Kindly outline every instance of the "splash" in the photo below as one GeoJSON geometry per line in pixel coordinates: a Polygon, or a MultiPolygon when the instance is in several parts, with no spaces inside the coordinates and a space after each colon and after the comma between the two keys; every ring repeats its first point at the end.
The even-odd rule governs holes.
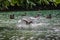
{"type": "Polygon", "coordinates": [[[41,26],[47,26],[47,25],[50,25],[50,23],[47,22],[48,21],[45,17],[41,17],[40,15],[39,17],[36,18],[31,16],[31,17],[25,16],[25,17],[23,17],[22,19],[18,20],[17,26],[18,28],[25,28],[26,30],[27,28],[37,28],[41,26]],[[32,23],[29,24],[26,24],[26,22],[22,20],[25,20],[29,22],[32,21],[32,23]],[[46,22],[47,22],[47,23],[46,22]]]}

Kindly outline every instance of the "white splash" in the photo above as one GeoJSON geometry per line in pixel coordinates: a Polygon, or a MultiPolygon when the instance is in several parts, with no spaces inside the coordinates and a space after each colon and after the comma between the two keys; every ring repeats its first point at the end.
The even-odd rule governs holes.
{"type": "Polygon", "coordinates": [[[45,24],[47,23],[42,23],[41,24],[40,19],[46,19],[44,17],[40,18],[41,17],[34,18],[36,17],[25,17],[19,20],[18,21],[17,27],[30,28],[28,27],[33,28],[35,28],[39,26],[44,26],[42,25],[46,26],[44,25],[49,25],[50,23],[45,24]],[[32,21],[34,23],[32,23],[28,25],[22,20],[32,21]]]}

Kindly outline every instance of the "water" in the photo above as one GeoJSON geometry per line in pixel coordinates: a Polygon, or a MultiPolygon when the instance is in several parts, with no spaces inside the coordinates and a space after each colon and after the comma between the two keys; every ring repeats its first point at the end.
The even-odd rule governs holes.
{"type": "MultiPolygon", "coordinates": [[[[28,16],[28,12],[27,14],[26,18],[27,17],[30,21],[32,19],[33,23],[29,24],[24,23],[26,22],[21,21],[23,17],[24,19],[25,17],[20,16],[20,14],[16,12],[18,14],[15,14],[15,19],[10,19],[9,16],[10,14],[7,13],[7,15],[3,14],[5,15],[1,14],[0,17],[0,40],[48,40],[49,39],[49,40],[53,38],[57,38],[55,39],[57,40],[59,40],[60,36],[60,17],[56,16],[55,16],[58,12],[59,14],[59,11],[54,11],[54,13],[55,15],[50,19],[46,19],[48,18],[44,17],[50,12],[48,11],[49,12],[45,11],[44,10],[44,14],[45,12],[48,13],[43,15],[45,16],[40,16],[39,18],[34,18],[34,17],[36,14],[37,13],[39,12],[35,12],[32,13],[31,11],[32,14],[35,13],[34,14],[33,16],[31,15],[28,16]],[[48,37],[52,37],[52,38],[48,38],[48,37]],[[55,36],[57,37],[54,37],[55,36]],[[55,14],[55,13],[56,13],[56,14],[55,14]],[[30,18],[31,18],[31,19],[30,19],[30,18]]],[[[43,12],[43,11],[40,11],[42,12],[43,12]]],[[[52,13],[52,15],[53,15],[53,14],[52,13]]],[[[54,39],[53,39],[53,40],[54,40],[54,39]]]]}
{"type": "MultiPolygon", "coordinates": [[[[48,19],[45,17],[41,17],[41,16],[38,18],[30,17],[26,16],[27,18],[25,19],[29,21],[32,20],[33,23],[32,23],[28,25],[24,22],[22,20],[23,18],[19,20],[18,19],[17,27],[21,28],[30,29],[28,28],[33,29],[38,29],[39,30],[41,28],[53,28],[51,29],[56,28],[57,32],[58,31],[56,27],[56,26],[60,27],[57,25],[60,25],[60,21],[59,23],[60,19],[54,18],[55,19],[51,18],[53,19],[48,19]],[[30,18],[30,19],[26,19],[28,18],[30,18]]],[[[60,30],[60,29],[59,28],[59,30],[60,30]]]]}

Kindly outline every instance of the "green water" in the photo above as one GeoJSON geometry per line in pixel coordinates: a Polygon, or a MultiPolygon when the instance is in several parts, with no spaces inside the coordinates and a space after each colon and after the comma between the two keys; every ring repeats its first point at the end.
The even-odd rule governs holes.
{"type": "Polygon", "coordinates": [[[52,31],[51,33],[50,29],[47,28],[49,27],[53,28],[54,27],[58,29],[60,29],[60,25],[53,25],[55,23],[59,23],[60,24],[60,10],[41,10],[39,11],[23,11],[9,12],[0,12],[0,40],[21,40],[21,39],[19,38],[24,37],[22,40],[28,40],[28,39],[31,40],[38,40],[38,38],[41,38],[41,40],[44,39],[45,40],[45,38],[47,35],[51,35],[50,36],[54,34],[59,36],[55,36],[58,37],[56,40],[59,40],[60,34],[60,30],[59,32],[55,32],[55,31],[51,29],[52,31]],[[52,14],[52,19],[48,19],[51,20],[48,22],[52,24],[49,26],[47,26],[39,28],[41,30],[33,30],[29,29],[25,30],[16,29],[16,25],[18,20],[22,18],[22,16],[21,15],[25,13],[27,13],[27,16],[35,16],[37,14],[42,14],[42,16],[45,16],[49,14],[52,14]],[[10,19],[9,16],[10,14],[14,14],[15,16],[15,18],[14,19],[10,19]],[[29,39],[32,37],[34,37],[34,39],[29,39]],[[42,33],[41,31],[42,29],[42,33]],[[11,24],[11,22],[12,22],[12,23],[11,24]]]}
{"type": "MultiPolygon", "coordinates": [[[[27,13],[27,16],[35,16],[37,14],[42,14],[40,15],[45,16],[49,14],[52,14],[53,19],[52,20],[60,20],[60,10],[42,10],[38,11],[22,11],[10,12],[0,12],[0,27],[2,27],[9,26],[7,27],[12,26],[16,26],[15,25],[20,18],[22,18],[21,15],[25,13],[27,13]],[[15,19],[11,19],[8,17],[12,14],[16,15],[15,16],[15,19]],[[5,22],[6,22],[6,23],[5,24],[5,22]],[[11,23],[12,22],[14,23],[11,23]],[[12,24],[13,25],[11,25],[11,24],[12,24]]],[[[53,21],[51,21],[51,22],[52,22],[53,21]]]]}
{"type": "Polygon", "coordinates": [[[5,12],[0,12],[0,14],[9,15],[10,14],[14,14],[18,15],[21,14],[19,15],[26,13],[28,14],[26,15],[36,15],[37,13],[48,14],[59,14],[60,12],[60,10],[42,10],[38,11],[17,11],[5,12]]]}

